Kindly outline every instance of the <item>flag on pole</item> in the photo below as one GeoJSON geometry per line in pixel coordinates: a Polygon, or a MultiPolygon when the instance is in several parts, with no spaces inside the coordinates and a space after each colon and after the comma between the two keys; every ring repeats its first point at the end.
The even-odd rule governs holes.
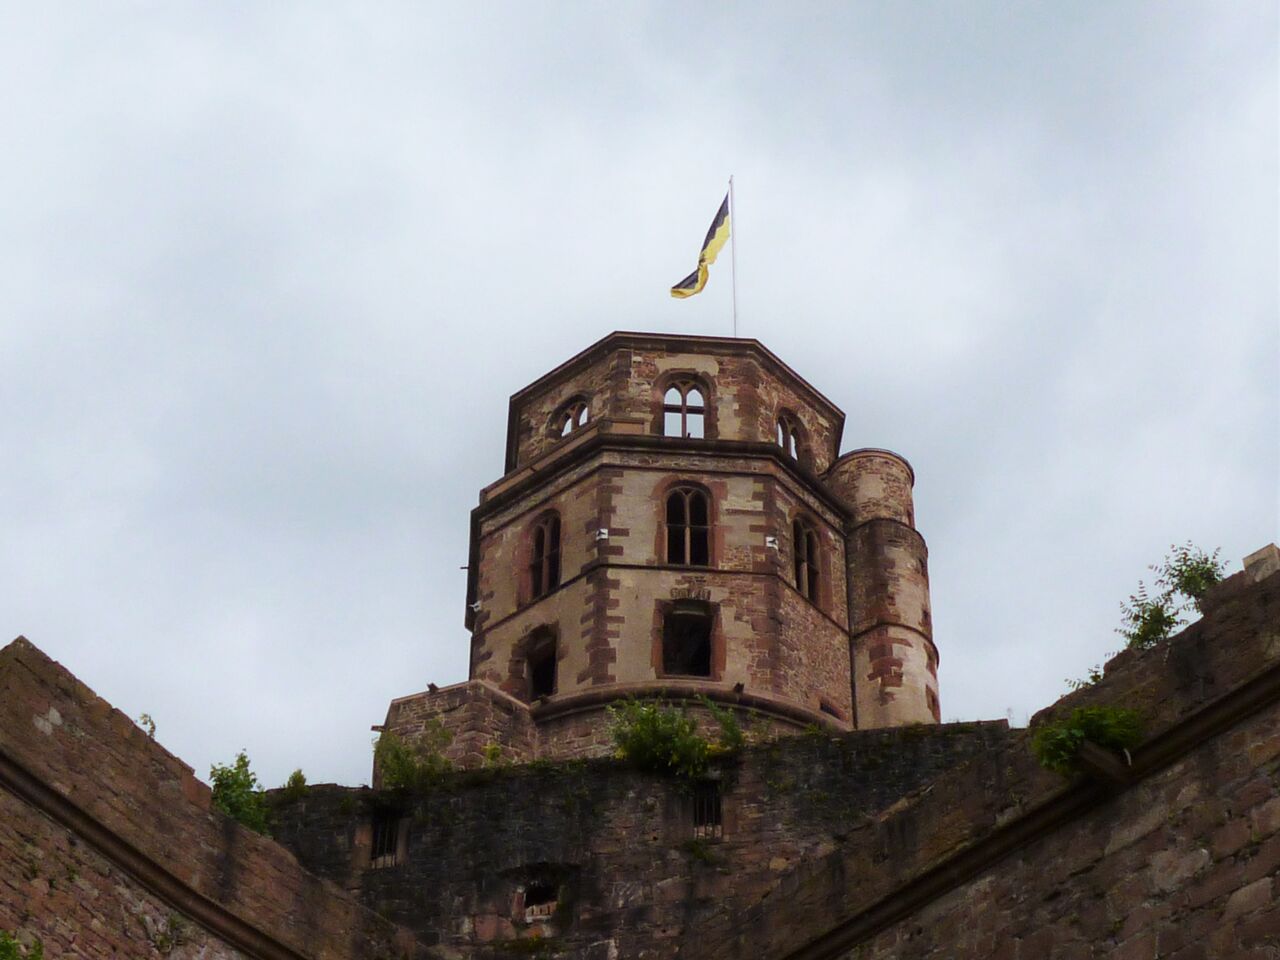
{"type": "Polygon", "coordinates": [[[715,262],[717,256],[729,238],[731,229],[729,197],[727,193],[708,231],[700,252],[697,269],[671,288],[671,296],[678,298],[686,298],[701,292],[707,282],[709,265],[715,262]]]}

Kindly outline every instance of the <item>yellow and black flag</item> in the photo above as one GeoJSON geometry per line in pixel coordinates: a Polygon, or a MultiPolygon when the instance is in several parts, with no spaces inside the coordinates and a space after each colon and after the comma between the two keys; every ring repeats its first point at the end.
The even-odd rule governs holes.
{"type": "Polygon", "coordinates": [[[686,298],[702,291],[707,282],[709,265],[715,262],[716,257],[730,237],[730,205],[729,196],[727,193],[708,231],[700,253],[697,269],[671,288],[671,296],[678,298],[686,298]]]}

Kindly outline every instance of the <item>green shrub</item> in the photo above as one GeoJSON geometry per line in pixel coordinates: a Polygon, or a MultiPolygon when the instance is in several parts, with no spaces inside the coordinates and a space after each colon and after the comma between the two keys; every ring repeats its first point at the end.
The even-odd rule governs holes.
{"type": "Polygon", "coordinates": [[[1222,580],[1226,565],[1219,559],[1219,549],[1209,554],[1188,542],[1181,546],[1173,545],[1163,562],[1148,568],[1158,575],[1155,582],[1156,594],[1150,594],[1146,585],[1140,580],[1137,592],[1122,604],[1122,626],[1116,631],[1126,638],[1126,645],[1132,649],[1146,649],[1168,638],[1176,628],[1184,623],[1182,614],[1192,608],[1199,612],[1201,601],[1210,588],[1222,580]]]}
{"type": "Polygon", "coordinates": [[[297,801],[302,799],[306,794],[307,780],[301,768],[294,770],[288,778],[282,788],[283,795],[290,801],[297,801]]]}
{"type": "Polygon", "coordinates": [[[250,767],[246,752],[241,749],[231,766],[215,764],[211,767],[212,801],[215,807],[250,829],[267,835],[268,810],[262,790],[250,767]]]}
{"type": "Polygon", "coordinates": [[[0,960],[44,960],[43,947],[41,941],[37,938],[26,952],[22,952],[22,947],[15,938],[5,931],[0,930],[0,960]]]}
{"type": "Polygon", "coordinates": [[[1046,768],[1068,777],[1077,771],[1076,758],[1083,742],[1087,740],[1103,748],[1114,750],[1127,750],[1137,746],[1142,741],[1142,726],[1139,714],[1131,709],[1111,707],[1085,707],[1074,709],[1066,719],[1040,727],[1033,735],[1031,746],[1037,761],[1046,768]]]}
{"type": "Polygon", "coordinates": [[[704,695],[699,698],[700,702],[714,717],[720,729],[720,735],[718,743],[711,745],[712,752],[717,753],[738,751],[746,745],[746,736],[736,716],[732,710],[718,705],[704,695]]]}
{"type": "Polygon", "coordinates": [[[683,711],[661,702],[629,700],[609,707],[611,734],[617,748],[617,755],[641,769],[692,779],[700,777],[707,769],[709,757],[709,743],[698,734],[695,720],[683,711]]]}
{"type": "Polygon", "coordinates": [[[1212,554],[1207,554],[1189,542],[1180,547],[1171,545],[1171,552],[1159,569],[1160,578],[1157,582],[1176,593],[1184,595],[1199,612],[1202,599],[1209,589],[1221,581],[1225,572],[1225,564],[1219,559],[1220,549],[1215,549],[1212,554]]]}
{"type": "Polygon", "coordinates": [[[375,742],[374,761],[381,775],[381,784],[384,789],[406,792],[418,792],[428,790],[452,769],[452,762],[442,753],[452,741],[452,734],[437,720],[429,721],[422,734],[410,743],[390,731],[384,731],[375,742]]]}
{"type": "Polygon", "coordinates": [[[698,733],[696,720],[683,710],[661,701],[627,700],[609,707],[610,729],[616,748],[616,755],[641,769],[692,780],[702,777],[714,755],[741,749],[747,740],[733,712],[717,705],[704,696],[700,700],[716,720],[720,728],[720,738],[713,744],[698,733]]]}

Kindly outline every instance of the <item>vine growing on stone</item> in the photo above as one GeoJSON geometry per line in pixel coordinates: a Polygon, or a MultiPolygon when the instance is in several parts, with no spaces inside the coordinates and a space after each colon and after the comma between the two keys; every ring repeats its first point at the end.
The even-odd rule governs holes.
{"type": "Polygon", "coordinates": [[[1129,649],[1146,649],[1166,639],[1185,622],[1183,615],[1190,610],[1200,611],[1200,604],[1210,588],[1222,580],[1226,565],[1219,559],[1220,550],[1216,549],[1210,554],[1188,542],[1181,546],[1173,545],[1162,563],[1148,568],[1157,575],[1152,588],[1140,581],[1136,592],[1122,605],[1122,624],[1116,631],[1124,638],[1129,649]]]}

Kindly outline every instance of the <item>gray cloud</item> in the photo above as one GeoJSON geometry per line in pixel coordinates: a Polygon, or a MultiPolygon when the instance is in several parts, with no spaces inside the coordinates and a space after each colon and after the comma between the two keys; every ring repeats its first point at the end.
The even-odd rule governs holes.
{"type": "Polygon", "coordinates": [[[1191,538],[1235,560],[1277,535],[1277,21],[1273,5],[950,5],[941,8],[853,5],[581,6],[386,6],[18,8],[0,31],[1,128],[0,443],[0,630],[25,634],[124,710],[156,716],[161,740],[201,771],[244,745],[271,784],[300,764],[312,779],[365,780],[369,731],[392,697],[466,675],[462,610],[468,510],[501,469],[507,395],[611,329],[729,332],[729,259],[721,259],[703,296],[676,303],[665,290],[689,270],[728,173],[736,173],[740,332],[759,338],[847,410],[846,446],[890,446],[916,466],[918,520],[929,542],[945,717],[1027,716],[1117,645],[1118,604],[1171,541],[1191,538]]]}

